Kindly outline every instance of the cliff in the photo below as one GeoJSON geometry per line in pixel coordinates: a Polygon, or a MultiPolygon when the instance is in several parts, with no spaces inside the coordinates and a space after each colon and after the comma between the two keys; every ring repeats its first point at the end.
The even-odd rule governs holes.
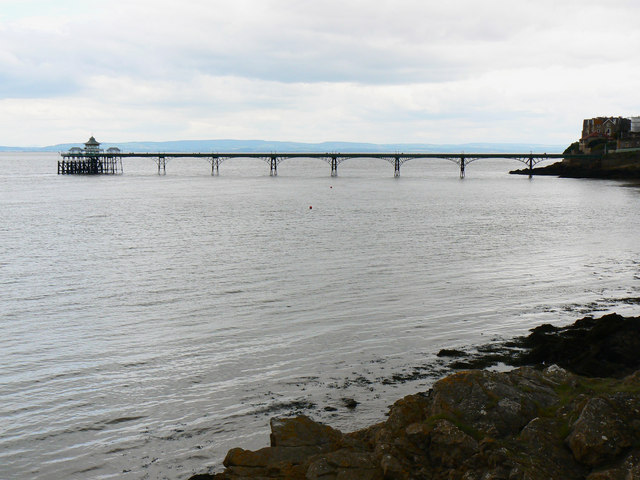
{"type": "MultiPolygon", "coordinates": [[[[571,178],[590,178],[613,179],[640,179],[640,151],[632,152],[609,153],[600,160],[595,161],[591,159],[567,159],[547,166],[535,168],[532,171],[533,175],[547,175],[571,178]]],[[[529,175],[529,170],[527,169],[513,170],[509,173],[514,174],[529,175]]]]}
{"type": "Polygon", "coordinates": [[[627,480],[640,478],[640,338],[640,318],[625,318],[614,314],[595,319],[588,317],[560,330],[547,324],[533,330],[531,335],[512,344],[512,348],[523,349],[514,361],[532,362],[534,366],[521,366],[509,372],[470,370],[459,372],[438,381],[430,391],[405,397],[390,407],[387,421],[359,431],[346,434],[303,416],[271,419],[271,445],[255,452],[236,448],[229,451],[224,461],[225,470],[221,473],[196,475],[191,480],[289,479],[326,480],[428,479],[439,480],[579,480],[627,480]],[[544,358],[550,358],[571,368],[576,364],[584,374],[579,375],[556,365],[543,366],[544,358]],[[600,378],[591,374],[612,371],[618,378],[600,378]]]}

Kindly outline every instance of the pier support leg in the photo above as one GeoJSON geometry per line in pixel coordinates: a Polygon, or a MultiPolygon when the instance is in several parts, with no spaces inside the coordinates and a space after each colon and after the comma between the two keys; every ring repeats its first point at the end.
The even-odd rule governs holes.
{"type": "Polygon", "coordinates": [[[465,178],[465,172],[466,160],[464,156],[463,155],[460,159],[460,177],[461,179],[465,178]]]}
{"type": "Polygon", "coordinates": [[[333,156],[332,158],[331,156],[331,177],[337,177],[337,157],[333,156]]]}
{"type": "Polygon", "coordinates": [[[400,157],[398,156],[396,156],[394,160],[394,177],[396,178],[400,177],[400,157]]]}
{"type": "Polygon", "coordinates": [[[219,165],[220,159],[217,157],[212,157],[211,162],[212,167],[211,174],[213,176],[219,176],[219,165]]]}
{"type": "Polygon", "coordinates": [[[529,174],[529,178],[531,179],[533,175],[533,158],[531,155],[528,160],[529,174]]]}
{"type": "Polygon", "coordinates": [[[165,157],[159,157],[158,160],[158,175],[166,175],[166,161],[165,157]]]}
{"type": "Polygon", "coordinates": [[[273,156],[271,157],[270,158],[270,176],[277,176],[277,157],[273,156]]]}

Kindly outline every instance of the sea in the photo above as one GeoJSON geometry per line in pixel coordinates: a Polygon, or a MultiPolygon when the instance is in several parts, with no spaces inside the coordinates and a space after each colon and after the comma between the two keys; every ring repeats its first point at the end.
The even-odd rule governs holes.
{"type": "Polygon", "coordinates": [[[455,164],[443,159],[414,160],[403,164],[400,178],[393,177],[393,166],[381,159],[351,159],[339,164],[337,177],[330,177],[330,165],[318,159],[289,159],[279,164],[277,176],[269,176],[269,165],[258,159],[232,159],[221,163],[219,176],[211,176],[211,165],[202,159],[170,159],[162,176],[151,159],[124,159],[123,175],[85,176],[57,175],[57,153],[1,153],[0,158],[0,479],[185,479],[196,473],[219,472],[226,452],[233,447],[257,449],[268,445],[270,418],[302,414],[347,432],[383,421],[389,405],[405,395],[425,391],[450,370],[447,361],[436,354],[445,347],[471,351],[491,343],[523,335],[539,324],[567,325],[584,316],[609,313],[640,316],[640,187],[630,182],[508,175],[509,170],[523,166],[512,160],[482,159],[468,165],[464,180],[455,164]]]}

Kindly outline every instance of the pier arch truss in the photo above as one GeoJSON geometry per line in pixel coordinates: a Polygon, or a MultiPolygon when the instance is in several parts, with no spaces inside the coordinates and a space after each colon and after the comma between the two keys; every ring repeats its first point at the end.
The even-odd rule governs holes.
{"type": "Polygon", "coordinates": [[[402,165],[408,161],[416,159],[434,158],[435,159],[444,159],[456,164],[460,170],[460,178],[464,178],[466,166],[471,163],[484,157],[474,154],[444,154],[394,153],[385,154],[375,153],[355,153],[351,154],[328,154],[321,158],[331,165],[331,176],[337,176],[337,166],[346,160],[356,158],[364,158],[381,159],[392,165],[394,169],[394,177],[400,177],[400,170],[402,165]]]}
{"type": "Polygon", "coordinates": [[[270,171],[270,176],[277,176],[278,165],[284,160],[292,157],[291,155],[269,154],[261,153],[257,154],[253,153],[243,153],[239,154],[235,153],[228,154],[192,154],[200,156],[207,155],[206,159],[211,164],[211,176],[219,176],[219,170],[220,164],[232,158],[254,158],[261,159],[269,165],[270,171]]]}

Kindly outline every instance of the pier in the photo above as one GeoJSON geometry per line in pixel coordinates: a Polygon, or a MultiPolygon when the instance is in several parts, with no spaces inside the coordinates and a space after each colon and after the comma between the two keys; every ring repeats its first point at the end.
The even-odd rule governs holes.
{"type": "Polygon", "coordinates": [[[400,153],[387,152],[355,153],[348,152],[344,153],[292,152],[247,152],[175,153],[145,153],[135,152],[123,153],[117,147],[103,151],[98,148],[99,143],[92,137],[85,145],[85,149],[77,148],[61,153],[62,160],[58,162],[58,174],[119,174],[123,173],[122,158],[147,158],[155,161],[158,175],[166,175],[166,163],[172,158],[199,158],[207,160],[211,166],[211,175],[219,175],[220,165],[224,162],[236,158],[256,158],[266,162],[271,176],[277,176],[278,166],[282,161],[300,158],[318,159],[330,165],[330,175],[334,177],[338,175],[338,166],[346,160],[360,158],[381,159],[386,161],[394,167],[394,177],[399,177],[402,165],[408,161],[420,159],[443,159],[455,163],[458,167],[460,178],[465,178],[466,168],[470,163],[483,159],[496,158],[510,159],[523,163],[528,167],[530,176],[535,165],[546,160],[558,160],[575,158],[601,160],[601,155],[545,153],[400,153]]]}

